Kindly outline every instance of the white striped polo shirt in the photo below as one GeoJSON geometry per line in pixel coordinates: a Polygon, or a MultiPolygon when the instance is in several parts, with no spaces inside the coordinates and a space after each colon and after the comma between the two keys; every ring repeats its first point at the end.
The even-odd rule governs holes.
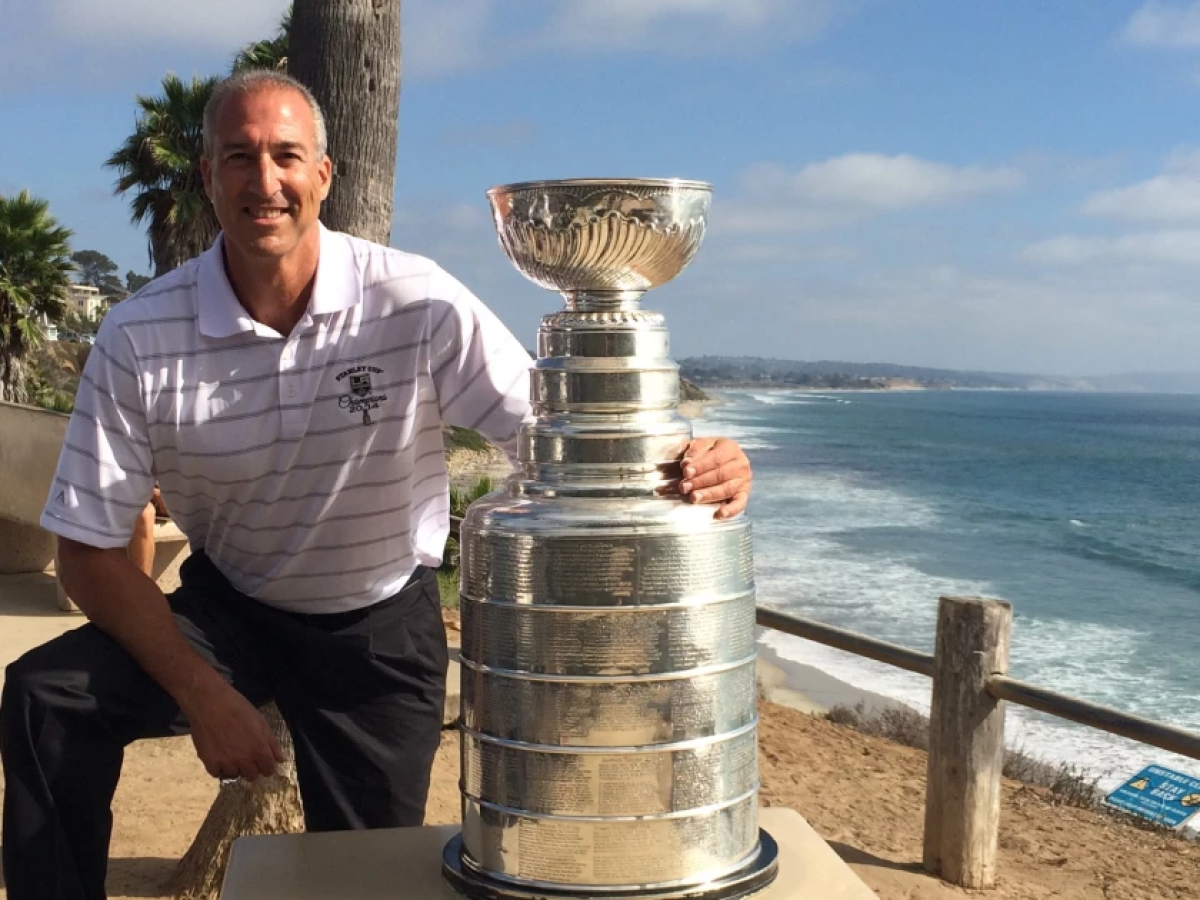
{"type": "Polygon", "coordinates": [[[529,416],[529,356],[507,328],[466,288],[429,260],[321,228],[319,265],[308,311],[288,337],[253,320],[237,300],[224,271],[220,237],[211,250],[145,287],[107,314],[85,368],[42,526],[66,538],[102,548],[124,547],[157,479],[169,511],[195,551],[202,549],[239,590],[274,607],[299,612],[335,612],[368,606],[399,590],[418,564],[438,565],[448,530],[448,482],[442,442],[442,423],[478,429],[512,456],[519,424],[529,416]]]}

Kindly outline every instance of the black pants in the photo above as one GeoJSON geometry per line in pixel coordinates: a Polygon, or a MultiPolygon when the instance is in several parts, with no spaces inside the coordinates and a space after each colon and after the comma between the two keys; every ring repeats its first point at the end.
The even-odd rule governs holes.
{"type": "MultiPolygon", "coordinates": [[[[447,652],[436,578],[431,570],[420,569],[400,592],[368,609],[324,615],[293,614],[272,609],[237,592],[203,554],[186,559],[181,572],[182,587],[169,598],[176,623],[189,642],[225,679],[257,705],[275,701],[294,738],[298,782],[309,831],[420,825],[442,722],[447,652]]],[[[90,623],[31,651],[8,667],[0,711],[0,750],[4,765],[3,860],[9,900],[94,900],[103,896],[112,819],[111,808],[126,745],[138,739],[187,734],[188,724],[176,704],[115,641],[90,623]]]]}

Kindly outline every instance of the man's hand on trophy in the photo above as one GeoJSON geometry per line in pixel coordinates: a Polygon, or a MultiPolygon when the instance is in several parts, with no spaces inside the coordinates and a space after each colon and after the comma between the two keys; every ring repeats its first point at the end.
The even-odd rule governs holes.
{"type": "Polygon", "coordinates": [[[725,519],[740,513],[746,508],[752,485],[752,473],[749,461],[739,444],[729,438],[697,438],[688,445],[681,462],[682,474],[680,492],[695,503],[720,503],[714,515],[718,519],[725,519]]]}

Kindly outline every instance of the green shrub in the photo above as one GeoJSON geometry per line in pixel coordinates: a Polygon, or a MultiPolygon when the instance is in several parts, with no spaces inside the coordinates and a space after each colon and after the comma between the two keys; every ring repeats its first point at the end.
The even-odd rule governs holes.
{"type": "MultiPolygon", "coordinates": [[[[1109,810],[1102,803],[1103,795],[1098,786],[1098,779],[1067,763],[1054,763],[1030,754],[1021,748],[1005,748],[1002,772],[1004,777],[1032,786],[1047,788],[1055,802],[1092,810],[1109,810]]],[[[925,751],[929,749],[929,719],[910,707],[898,705],[869,709],[861,702],[854,706],[838,705],[827,711],[826,718],[833,723],[850,727],[859,732],[925,751]]]]}
{"type": "Polygon", "coordinates": [[[71,395],[57,391],[38,392],[34,398],[36,405],[47,410],[68,414],[72,412],[74,407],[74,399],[71,395]]]}
{"type": "MultiPolygon", "coordinates": [[[[443,560],[437,571],[443,607],[458,608],[458,588],[459,574],[458,569],[460,546],[456,536],[450,535],[447,540],[443,553],[443,560]]],[[[465,515],[468,507],[477,499],[495,490],[495,482],[489,477],[483,476],[478,478],[473,486],[467,491],[451,486],[450,491],[450,515],[460,518],[465,515]]]]}
{"type": "Polygon", "coordinates": [[[451,426],[447,429],[450,446],[477,451],[488,451],[491,446],[485,438],[478,432],[474,430],[455,426],[451,426]]]}
{"type": "Polygon", "coordinates": [[[449,572],[439,569],[436,573],[439,589],[442,608],[457,609],[460,603],[459,592],[459,577],[457,567],[449,572]]]}

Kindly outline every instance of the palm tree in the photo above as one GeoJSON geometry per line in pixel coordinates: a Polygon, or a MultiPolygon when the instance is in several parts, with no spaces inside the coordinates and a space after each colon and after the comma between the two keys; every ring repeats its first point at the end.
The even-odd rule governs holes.
{"type": "Polygon", "coordinates": [[[119,172],[116,194],[131,193],[131,221],[147,226],[149,255],[158,277],[208,249],[220,229],[211,203],[204,190],[200,164],[203,148],[203,110],[219,79],[194,77],[189,84],[171,72],[163,78],[161,97],[137,96],[139,110],[134,131],[105,164],[119,172]]]}
{"type": "Polygon", "coordinates": [[[235,73],[249,69],[282,69],[286,67],[289,48],[289,38],[292,20],[292,6],[289,4],[282,17],[274,37],[252,43],[242,48],[235,57],[232,68],[235,73]]]}
{"type": "Polygon", "coordinates": [[[20,403],[28,401],[24,361],[27,354],[41,345],[43,340],[41,320],[61,318],[73,267],[69,242],[72,233],[50,216],[48,203],[23,191],[15,197],[0,197],[0,399],[20,403]]]}

